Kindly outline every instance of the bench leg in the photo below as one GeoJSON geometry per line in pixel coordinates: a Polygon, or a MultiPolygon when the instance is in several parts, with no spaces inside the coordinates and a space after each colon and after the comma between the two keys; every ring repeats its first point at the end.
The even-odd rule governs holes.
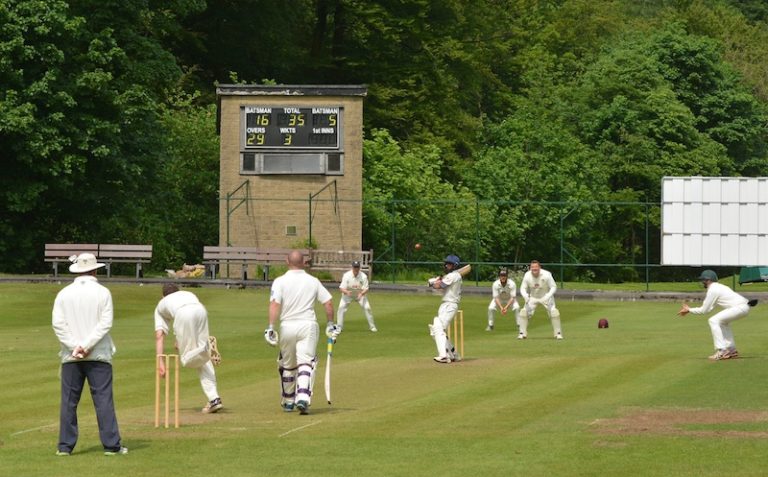
{"type": "Polygon", "coordinates": [[[269,275],[270,265],[267,264],[263,266],[263,280],[265,281],[269,281],[269,275]]]}
{"type": "Polygon", "coordinates": [[[215,279],[216,275],[216,266],[215,264],[211,264],[210,266],[209,264],[209,271],[210,277],[211,279],[215,279]]]}
{"type": "Polygon", "coordinates": [[[247,270],[247,264],[243,264],[242,267],[242,280],[247,280],[248,275],[247,270]]]}
{"type": "Polygon", "coordinates": [[[105,267],[106,269],[107,274],[107,278],[110,278],[111,276],[111,263],[109,262],[107,262],[105,267]]]}
{"type": "Polygon", "coordinates": [[[141,263],[136,263],[136,279],[143,278],[143,268],[141,263]]]}

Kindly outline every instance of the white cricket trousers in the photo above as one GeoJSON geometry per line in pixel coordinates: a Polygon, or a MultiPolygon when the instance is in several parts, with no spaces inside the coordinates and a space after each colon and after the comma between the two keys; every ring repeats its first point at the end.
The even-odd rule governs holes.
{"type": "Polygon", "coordinates": [[[725,309],[717,313],[708,319],[714,343],[715,349],[735,349],[735,342],[731,325],[732,322],[747,316],[749,312],[749,307],[746,303],[735,307],[725,309]]]}
{"type": "MultiPolygon", "coordinates": [[[[495,299],[492,299],[489,305],[487,314],[488,318],[488,326],[494,326],[495,314],[498,309],[495,299]]],[[[516,324],[519,328],[519,305],[516,301],[512,301],[512,310],[514,314],[516,320],[516,324]]]]}
{"type": "Polygon", "coordinates": [[[523,335],[527,335],[527,329],[529,320],[533,316],[538,305],[542,305],[547,312],[550,319],[553,330],[555,336],[562,333],[560,314],[556,306],[554,298],[550,298],[547,302],[539,302],[532,305],[529,301],[524,305],[523,310],[519,313],[518,320],[520,331],[523,335]]]}
{"type": "Polygon", "coordinates": [[[217,390],[217,383],[214,369],[210,360],[208,319],[207,312],[204,306],[196,304],[189,304],[180,308],[176,314],[173,324],[174,332],[182,365],[197,370],[203,392],[209,401],[220,397],[217,390]]]}
{"type": "Polygon", "coordinates": [[[339,328],[343,329],[344,323],[344,316],[350,304],[354,301],[358,303],[362,307],[370,329],[374,329],[375,325],[371,307],[368,300],[367,294],[358,300],[355,300],[352,296],[342,295],[337,312],[336,319],[336,323],[339,328]]]}
{"type": "Polygon", "coordinates": [[[431,327],[431,331],[435,341],[438,357],[443,358],[447,357],[449,348],[453,347],[449,342],[446,332],[458,310],[458,303],[448,302],[442,302],[438,310],[438,316],[433,319],[433,323],[431,327]]]}
{"type": "Polygon", "coordinates": [[[283,402],[304,401],[311,403],[312,388],[314,381],[314,375],[319,334],[319,326],[316,320],[290,320],[281,321],[279,331],[279,344],[280,354],[278,361],[281,374],[281,386],[283,393],[283,402]]]}

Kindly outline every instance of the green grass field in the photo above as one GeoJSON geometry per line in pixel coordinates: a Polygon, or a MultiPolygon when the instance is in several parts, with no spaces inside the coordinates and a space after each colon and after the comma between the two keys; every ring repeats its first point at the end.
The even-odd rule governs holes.
{"type": "Polygon", "coordinates": [[[344,332],[334,349],[333,407],[326,405],[323,391],[324,345],[319,346],[321,357],[311,416],[281,412],[275,349],[268,347],[261,337],[266,324],[268,290],[194,289],[209,309],[212,334],[217,335],[224,363],[216,370],[225,410],[212,416],[199,413],[205,400],[193,370],[182,370],[181,429],[153,428],[154,376],[153,308],[160,296],[159,286],[111,285],[117,314],[112,334],[118,348],[114,364],[116,407],[127,456],[103,457],[88,392],[80,405],[80,440],[72,457],[55,457],[59,398],[57,342],[50,326],[50,308],[60,285],[0,284],[0,352],[4,362],[0,439],[1,475],[36,476],[108,475],[151,476],[484,476],[610,476],[619,475],[668,476],[765,475],[765,457],[768,451],[768,307],[764,303],[734,327],[742,359],[712,363],[705,358],[713,349],[705,317],[676,318],[677,303],[560,301],[565,341],[554,341],[546,314],[540,309],[532,320],[527,341],[517,341],[513,318],[497,318],[496,332],[484,332],[488,297],[465,296],[466,361],[449,365],[434,364],[435,349],[426,326],[438,308],[440,297],[427,294],[386,294],[373,292],[370,298],[380,333],[368,333],[360,307],[349,308],[344,332]],[[597,330],[597,320],[608,317],[610,329],[597,330]]]}

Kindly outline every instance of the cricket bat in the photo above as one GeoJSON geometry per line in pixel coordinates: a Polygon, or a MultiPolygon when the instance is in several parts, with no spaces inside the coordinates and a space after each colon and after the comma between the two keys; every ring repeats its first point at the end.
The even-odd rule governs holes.
{"type": "Polygon", "coordinates": [[[325,372],[324,385],[326,398],[329,405],[331,404],[331,369],[332,353],[334,341],[332,337],[327,337],[327,359],[326,363],[325,372]]]}
{"type": "Polygon", "coordinates": [[[471,269],[471,265],[469,264],[466,265],[462,267],[457,270],[461,275],[463,277],[464,277],[470,273],[471,269]]]}

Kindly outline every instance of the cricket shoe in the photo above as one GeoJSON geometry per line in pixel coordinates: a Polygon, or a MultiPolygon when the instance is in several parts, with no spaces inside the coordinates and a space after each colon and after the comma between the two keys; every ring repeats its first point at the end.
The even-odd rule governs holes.
{"type": "Polygon", "coordinates": [[[282,403],[281,406],[284,412],[293,412],[295,408],[295,406],[293,402],[285,402],[287,403],[282,403]]]}
{"type": "Polygon", "coordinates": [[[370,331],[375,333],[376,332],[378,331],[376,327],[374,327],[376,326],[372,327],[371,326],[370,331]]]}
{"type": "Polygon", "coordinates": [[[716,353],[709,357],[709,359],[714,361],[732,359],[738,358],[738,350],[722,349],[724,350],[718,350],[716,353]]]}
{"type": "Polygon", "coordinates": [[[306,401],[301,400],[296,403],[296,407],[300,412],[301,415],[305,415],[309,414],[309,403],[306,401]]]}
{"type": "Polygon", "coordinates": [[[70,456],[71,454],[71,452],[64,451],[58,450],[57,450],[55,454],[57,456],[70,456]]]}
{"type": "Polygon", "coordinates": [[[435,362],[445,364],[449,364],[451,363],[451,359],[450,358],[446,356],[444,357],[439,357],[439,356],[433,358],[435,362]]]}
{"type": "Polygon", "coordinates": [[[202,408],[202,413],[208,414],[217,412],[223,408],[222,400],[218,397],[206,404],[206,406],[202,408]]]}
{"type": "Polygon", "coordinates": [[[485,330],[486,331],[492,331],[494,330],[494,326],[492,325],[488,325],[485,330]]]}
{"type": "Polygon", "coordinates": [[[558,340],[562,340],[564,339],[561,333],[557,333],[555,336],[555,339],[558,340]]]}
{"type": "Polygon", "coordinates": [[[209,347],[211,358],[211,362],[217,367],[221,362],[221,355],[218,349],[217,344],[217,340],[215,336],[209,336],[209,347]]]}
{"type": "Polygon", "coordinates": [[[522,340],[527,339],[527,335],[526,334],[521,332],[521,333],[518,334],[517,338],[518,340],[522,340]]]}
{"type": "Polygon", "coordinates": [[[122,445],[119,449],[115,450],[106,450],[104,453],[105,456],[109,456],[124,455],[128,454],[128,448],[126,447],[122,447],[122,445]]]}

